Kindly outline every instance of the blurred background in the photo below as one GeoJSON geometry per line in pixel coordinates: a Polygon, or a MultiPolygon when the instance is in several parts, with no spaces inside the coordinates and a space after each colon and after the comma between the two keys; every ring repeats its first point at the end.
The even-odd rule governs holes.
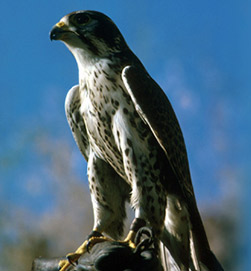
{"type": "Polygon", "coordinates": [[[62,256],[75,249],[81,243],[92,228],[93,218],[86,173],[86,164],[75,144],[66,120],[64,110],[64,100],[68,90],[78,82],[77,66],[73,57],[61,42],[49,42],[49,31],[64,15],[72,11],[82,9],[91,9],[103,12],[112,18],[120,29],[131,48],[141,60],[151,75],[166,92],[176,112],[182,128],[187,146],[192,177],[199,208],[203,218],[212,248],[226,270],[251,270],[251,245],[250,228],[251,224],[250,153],[250,138],[251,134],[250,117],[251,96],[250,91],[250,38],[251,16],[250,1],[196,0],[192,1],[166,0],[152,1],[148,0],[104,1],[100,0],[42,1],[28,0],[24,1],[2,1],[0,21],[1,26],[0,45],[0,197],[0,270],[26,271],[30,270],[33,258],[41,256],[46,257],[62,256]]]}

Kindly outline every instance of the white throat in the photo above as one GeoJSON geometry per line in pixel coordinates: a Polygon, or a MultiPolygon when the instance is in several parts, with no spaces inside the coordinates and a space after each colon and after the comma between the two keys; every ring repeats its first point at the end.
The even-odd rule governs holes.
{"type": "Polygon", "coordinates": [[[78,66],[79,74],[79,82],[80,86],[87,83],[86,82],[91,78],[93,74],[93,70],[97,69],[97,65],[101,68],[109,73],[110,68],[108,65],[111,61],[111,60],[104,58],[100,58],[91,54],[82,48],[73,47],[66,45],[68,48],[72,53],[76,60],[78,66]]]}

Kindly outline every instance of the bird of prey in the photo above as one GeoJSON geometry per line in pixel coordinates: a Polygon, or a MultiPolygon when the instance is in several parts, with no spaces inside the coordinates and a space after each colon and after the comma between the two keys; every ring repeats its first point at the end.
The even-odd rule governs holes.
{"type": "Polygon", "coordinates": [[[190,175],[186,149],[181,129],[173,109],[167,97],[159,86],[150,76],[140,61],[129,48],[125,40],[117,27],[110,18],[100,12],[92,11],[76,11],[65,16],[51,29],[50,39],[63,41],[75,58],[79,69],[79,84],[71,88],[67,95],[65,103],[66,115],[75,140],[88,165],[88,177],[94,215],[94,223],[93,230],[86,241],[73,253],[67,254],[68,260],[60,263],[61,270],[66,270],[71,262],[77,262],[78,258],[87,250],[87,244],[98,242],[106,239],[104,235],[116,240],[120,239],[123,233],[123,225],[125,217],[125,201],[129,201],[135,213],[135,218],[132,223],[129,233],[124,241],[133,246],[133,240],[138,229],[145,225],[150,226],[158,238],[164,245],[167,257],[167,270],[208,270],[212,271],[223,270],[210,248],[197,206],[190,175]]]}

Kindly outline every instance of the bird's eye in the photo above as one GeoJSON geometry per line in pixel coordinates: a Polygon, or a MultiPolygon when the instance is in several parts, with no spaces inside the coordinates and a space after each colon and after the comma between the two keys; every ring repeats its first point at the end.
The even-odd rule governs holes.
{"type": "Polygon", "coordinates": [[[76,21],[79,25],[86,24],[90,21],[90,17],[86,14],[77,14],[75,19],[76,21]]]}

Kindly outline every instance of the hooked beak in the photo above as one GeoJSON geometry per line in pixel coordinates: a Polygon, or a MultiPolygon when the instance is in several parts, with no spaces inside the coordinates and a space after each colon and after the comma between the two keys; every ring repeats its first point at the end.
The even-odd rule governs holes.
{"type": "Polygon", "coordinates": [[[65,35],[67,32],[71,32],[66,24],[62,21],[58,22],[55,26],[54,25],[50,33],[50,39],[53,40],[63,40],[65,35]]]}

